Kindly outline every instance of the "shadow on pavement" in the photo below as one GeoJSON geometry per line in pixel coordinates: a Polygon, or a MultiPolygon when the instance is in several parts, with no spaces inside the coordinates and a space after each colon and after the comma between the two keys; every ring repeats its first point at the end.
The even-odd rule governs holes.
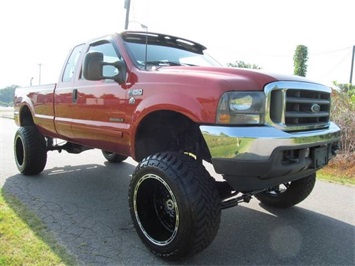
{"type": "Polygon", "coordinates": [[[168,262],[157,258],[148,251],[139,239],[132,225],[128,207],[128,190],[131,174],[135,167],[127,162],[117,164],[109,164],[105,166],[93,164],[49,169],[38,176],[28,177],[17,175],[7,178],[3,189],[4,193],[14,196],[35,213],[68,251],[76,256],[79,262],[85,265],[136,265],[149,264],[182,265],[224,265],[269,264],[308,265],[312,264],[333,265],[354,265],[354,226],[309,210],[298,207],[285,210],[272,209],[257,205],[255,199],[250,206],[244,205],[223,211],[220,230],[214,242],[204,251],[192,258],[176,262],[168,262]]]}

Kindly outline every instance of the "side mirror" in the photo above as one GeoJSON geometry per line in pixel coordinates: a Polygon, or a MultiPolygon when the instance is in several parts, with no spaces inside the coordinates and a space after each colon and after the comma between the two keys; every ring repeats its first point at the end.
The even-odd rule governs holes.
{"type": "Polygon", "coordinates": [[[104,57],[102,53],[98,52],[90,52],[85,55],[83,66],[83,75],[85,79],[90,80],[96,81],[106,79],[110,79],[115,80],[118,84],[123,85],[126,81],[126,64],[122,61],[117,61],[112,63],[104,62],[103,59],[104,57]],[[105,66],[110,66],[118,70],[118,74],[114,73],[114,75],[104,75],[104,72],[107,72],[105,66]]]}
{"type": "Polygon", "coordinates": [[[102,73],[103,67],[103,54],[98,52],[90,52],[85,55],[83,67],[83,74],[84,78],[88,80],[92,80],[96,81],[101,80],[104,78],[102,73]]]}
{"type": "Polygon", "coordinates": [[[125,63],[123,62],[125,61],[117,61],[113,63],[105,63],[105,65],[111,65],[117,68],[118,72],[118,74],[112,77],[107,77],[114,80],[120,85],[124,84],[126,81],[126,76],[127,72],[125,63]]]}

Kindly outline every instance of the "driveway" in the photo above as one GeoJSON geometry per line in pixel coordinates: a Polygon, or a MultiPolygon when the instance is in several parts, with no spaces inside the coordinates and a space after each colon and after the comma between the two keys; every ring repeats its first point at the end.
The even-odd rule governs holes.
{"type": "Polygon", "coordinates": [[[171,265],[319,265],[354,265],[355,219],[355,188],[318,181],[312,194],[304,202],[293,208],[285,210],[266,208],[255,199],[249,203],[223,211],[220,230],[214,242],[204,251],[192,258],[176,262],[168,262],[157,258],[148,251],[139,239],[132,225],[128,208],[128,188],[132,172],[135,167],[135,162],[129,159],[120,164],[111,164],[106,162],[100,151],[92,150],[76,155],[65,153],[49,152],[47,166],[41,175],[30,177],[19,175],[15,165],[12,148],[13,137],[16,130],[13,120],[0,118],[1,137],[0,142],[1,169],[0,181],[3,191],[16,197],[25,205],[36,213],[63,246],[77,257],[79,263],[85,265],[144,265],[148,264],[171,265]]]}

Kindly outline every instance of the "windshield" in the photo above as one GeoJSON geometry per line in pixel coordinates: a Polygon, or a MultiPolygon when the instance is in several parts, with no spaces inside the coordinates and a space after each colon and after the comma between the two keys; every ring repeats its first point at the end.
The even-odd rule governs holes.
{"type": "Polygon", "coordinates": [[[159,67],[168,66],[221,66],[218,62],[206,54],[204,53],[205,47],[199,44],[179,38],[170,36],[147,33],[142,33],[137,36],[137,34],[131,34],[125,33],[124,38],[127,47],[137,66],[144,69],[146,63],[148,68],[159,66],[159,67]],[[146,37],[148,37],[148,45],[146,46],[146,37]]]}

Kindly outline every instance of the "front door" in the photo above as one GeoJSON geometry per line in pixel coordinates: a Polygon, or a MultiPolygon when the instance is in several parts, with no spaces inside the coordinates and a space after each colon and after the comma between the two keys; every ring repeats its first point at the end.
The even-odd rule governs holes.
{"type": "MultiPolygon", "coordinates": [[[[97,81],[91,81],[87,80],[80,74],[78,80],[75,81],[72,94],[73,95],[72,114],[72,130],[76,142],[109,151],[123,154],[127,154],[126,145],[124,145],[124,134],[127,130],[128,117],[125,112],[126,98],[127,91],[120,85],[114,81],[109,79],[97,81]]],[[[88,52],[93,51],[103,53],[105,62],[113,62],[123,60],[119,52],[111,42],[107,40],[103,41],[102,40],[90,45],[88,52]]],[[[104,76],[112,76],[116,75],[118,70],[112,66],[104,66],[103,73],[104,76]]]]}

